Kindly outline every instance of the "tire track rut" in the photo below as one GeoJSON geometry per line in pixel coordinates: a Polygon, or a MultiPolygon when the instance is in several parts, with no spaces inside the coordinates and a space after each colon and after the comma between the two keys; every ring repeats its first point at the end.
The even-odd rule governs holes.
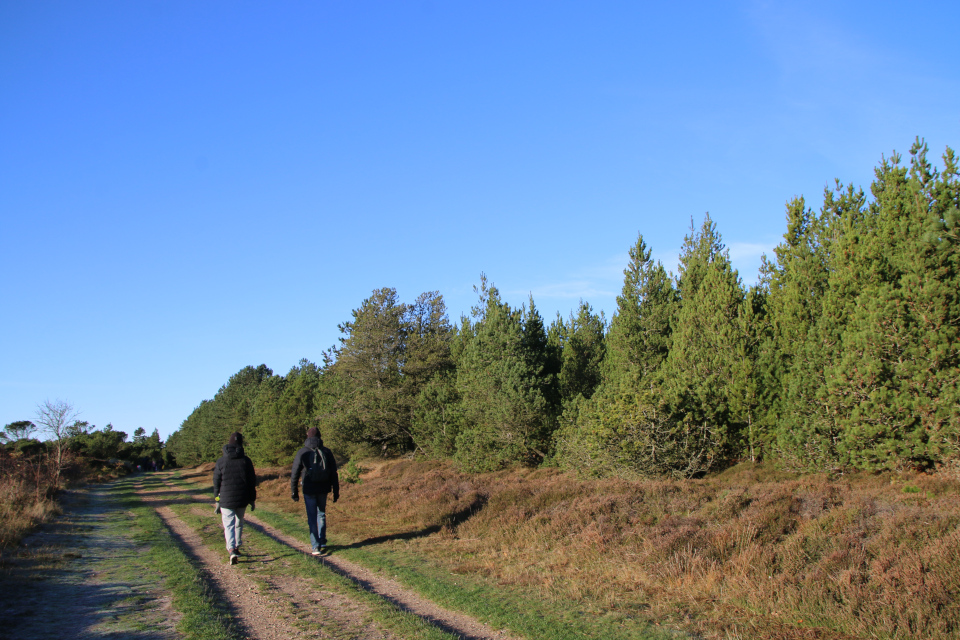
{"type": "Polygon", "coordinates": [[[194,563],[201,565],[211,587],[222,599],[231,613],[236,625],[241,628],[243,637],[261,640],[304,639],[308,637],[289,620],[287,616],[272,603],[250,579],[223,562],[221,554],[217,554],[205,545],[200,535],[185,523],[167,506],[159,506],[155,510],[194,563]]]}
{"type": "MultiPolygon", "coordinates": [[[[352,636],[366,640],[393,640],[394,636],[385,630],[360,622],[365,616],[363,606],[331,592],[306,589],[299,578],[270,577],[264,580],[270,585],[270,591],[266,593],[255,587],[253,581],[226,563],[226,554],[217,554],[205,545],[201,536],[181,519],[165,503],[154,507],[168,527],[205,569],[215,588],[224,598],[237,620],[251,638],[262,640],[309,637],[293,623],[294,616],[278,608],[275,603],[278,598],[289,599],[294,609],[319,621],[328,621],[345,630],[349,627],[362,632],[352,636]]],[[[522,640],[504,631],[497,630],[465,614],[444,608],[404,587],[399,583],[340,557],[329,556],[316,559],[332,571],[352,581],[361,588],[382,598],[400,610],[416,615],[426,622],[463,640],[522,640]]],[[[158,491],[142,488],[138,492],[146,502],[184,502],[185,498],[197,504],[191,511],[203,517],[210,517],[209,510],[198,507],[206,502],[171,483],[164,475],[164,489],[158,491]],[[169,496],[171,489],[178,493],[177,498],[168,500],[159,496],[152,498],[150,493],[163,493],[169,496]]],[[[280,531],[248,512],[245,517],[245,525],[283,545],[306,555],[310,554],[310,545],[280,531]]]]}
{"type": "MultiPolygon", "coordinates": [[[[239,566],[228,565],[225,548],[219,552],[211,549],[205,541],[205,535],[188,524],[174,512],[168,503],[201,502],[165,480],[163,489],[149,489],[142,486],[136,491],[143,501],[154,506],[155,510],[186,553],[201,570],[209,587],[221,601],[244,639],[267,640],[318,638],[353,638],[365,640],[403,640],[370,622],[367,609],[345,597],[325,589],[318,581],[301,577],[274,575],[251,575],[256,569],[256,563],[265,564],[278,560],[266,554],[243,554],[239,566]]],[[[211,517],[211,512],[193,507],[198,516],[211,517]]]]}

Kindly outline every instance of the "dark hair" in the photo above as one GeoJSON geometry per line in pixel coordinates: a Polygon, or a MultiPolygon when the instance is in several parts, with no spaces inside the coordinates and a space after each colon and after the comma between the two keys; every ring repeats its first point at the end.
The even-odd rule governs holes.
{"type": "Polygon", "coordinates": [[[238,432],[233,432],[229,437],[228,444],[242,446],[243,444],[243,438],[242,434],[238,432]]]}

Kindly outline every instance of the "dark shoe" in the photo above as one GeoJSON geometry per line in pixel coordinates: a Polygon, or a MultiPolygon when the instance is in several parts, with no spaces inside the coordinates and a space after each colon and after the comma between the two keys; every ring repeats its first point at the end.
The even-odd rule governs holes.
{"type": "Polygon", "coordinates": [[[231,565],[235,565],[239,562],[239,557],[235,550],[231,550],[229,562],[231,565]]]}

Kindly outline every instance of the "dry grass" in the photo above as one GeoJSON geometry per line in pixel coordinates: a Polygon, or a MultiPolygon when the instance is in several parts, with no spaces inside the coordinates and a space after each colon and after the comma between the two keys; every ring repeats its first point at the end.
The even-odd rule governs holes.
{"type": "Polygon", "coordinates": [[[13,455],[0,448],[0,548],[14,546],[35,526],[60,513],[60,508],[54,498],[54,470],[45,458],[33,459],[13,455]]]}
{"type": "MultiPolygon", "coordinates": [[[[960,574],[955,565],[960,553],[960,481],[955,474],[911,475],[860,475],[841,478],[780,476],[758,467],[743,465],[716,477],[693,481],[628,482],[619,480],[583,481],[555,470],[519,470],[481,475],[462,475],[445,463],[397,462],[368,464],[362,485],[343,485],[340,504],[328,506],[337,533],[357,541],[408,534],[404,544],[459,573],[479,574],[496,583],[523,586],[547,598],[572,598],[591,604],[595,611],[618,612],[683,626],[711,638],[765,637],[788,638],[956,638],[960,632],[960,574]]],[[[289,477],[279,468],[259,487],[260,497],[294,513],[303,507],[289,501],[289,477]]]]}
{"type": "Polygon", "coordinates": [[[68,452],[64,458],[58,485],[55,463],[52,457],[45,454],[27,455],[11,452],[0,446],[0,549],[17,545],[23,537],[38,525],[62,513],[56,498],[58,490],[69,485],[110,480],[126,473],[124,466],[78,458],[68,452]]]}

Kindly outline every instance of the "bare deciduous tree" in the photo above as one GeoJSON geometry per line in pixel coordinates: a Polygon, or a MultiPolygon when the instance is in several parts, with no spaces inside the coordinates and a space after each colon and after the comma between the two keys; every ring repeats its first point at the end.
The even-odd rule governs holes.
{"type": "Polygon", "coordinates": [[[37,418],[36,422],[41,431],[49,436],[56,446],[56,483],[58,486],[63,464],[63,456],[69,436],[68,427],[75,421],[79,414],[70,403],[59,399],[55,401],[46,400],[37,407],[37,418]]]}

